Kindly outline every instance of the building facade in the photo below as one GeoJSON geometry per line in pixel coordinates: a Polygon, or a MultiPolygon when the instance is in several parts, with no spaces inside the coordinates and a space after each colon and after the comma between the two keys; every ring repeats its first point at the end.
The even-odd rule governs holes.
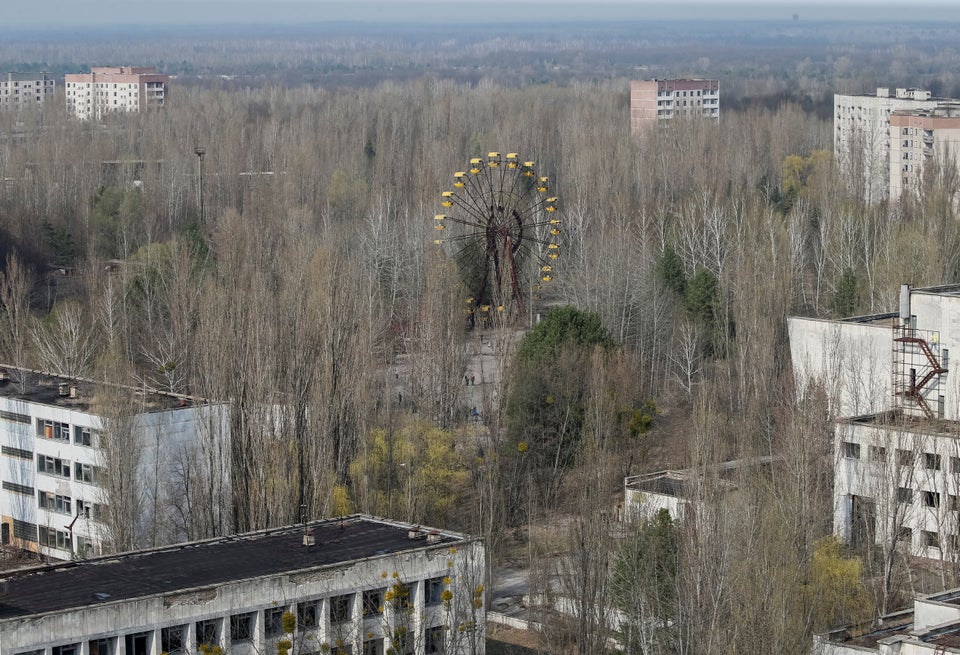
{"type": "Polygon", "coordinates": [[[889,118],[895,111],[932,109],[942,101],[931,97],[929,90],[898,88],[892,96],[888,88],[877,88],[875,95],[863,94],[855,95],[835,94],[834,99],[834,154],[840,170],[848,175],[850,183],[860,187],[864,200],[869,203],[879,202],[889,197],[890,139],[889,118]]]}
{"type": "MultiPolygon", "coordinates": [[[[185,462],[210,476],[221,491],[224,505],[229,505],[229,471],[227,467],[228,421],[226,405],[205,403],[189,397],[127,389],[129,399],[124,415],[106,416],[100,411],[104,394],[116,390],[87,380],[69,379],[11,367],[0,367],[0,524],[2,543],[63,560],[96,555],[110,549],[112,539],[107,520],[111,499],[108,492],[121,468],[102,442],[105,433],[123,439],[124,466],[139,480],[137,494],[143,509],[137,514],[140,521],[156,519],[147,508],[152,506],[167,508],[181,495],[182,476],[178,472],[185,462]]],[[[135,532],[145,527],[140,524],[128,527],[135,532]]]]}
{"type": "MultiPolygon", "coordinates": [[[[949,178],[960,169],[960,104],[943,104],[932,109],[894,112],[889,118],[890,159],[889,164],[889,190],[891,198],[896,199],[909,192],[918,198],[921,193],[925,170],[929,171],[932,163],[940,170],[940,183],[949,178]]],[[[953,184],[954,205],[960,201],[960,193],[953,184]]]]}
{"type": "Polygon", "coordinates": [[[660,121],[673,119],[679,117],[701,117],[719,120],[719,80],[695,79],[656,80],[632,81],[630,99],[631,133],[637,134],[660,121]]]}
{"type": "Polygon", "coordinates": [[[66,108],[69,113],[82,120],[92,119],[99,120],[108,112],[139,112],[163,107],[168,91],[169,76],[157,73],[155,67],[124,67],[93,67],[90,73],[65,75],[66,108]]]}
{"type": "Polygon", "coordinates": [[[800,391],[819,385],[829,399],[832,415],[842,417],[835,422],[834,534],[846,541],[898,547],[912,555],[934,559],[960,560],[960,387],[957,376],[950,372],[952,350],[960,346],[960,284],[922,289],[901,288],[899,312],[839,321],[789,318],[789,331],[796,384],[800,391]]]}
{"type": "Polygon", "coordinates": [[[230,655],[254,655],[287,651],[294,654],[432,655],[436,653],[482,655],[485,651],[484,548],[481,540],[455,533],[426,529],[357,515],[326,521],[11,573],[0,578],[6,597],[18,600],[0,605],[0,655],[146,655],[200,653],[217,646],[230,655]]]}
{"type": "Polygon", "coordinates": [[[19,108],[29,105],[42,105],[48,98],[52,97],[55,91],[55,81],[46,73],[30,73],[8,72],[5,78],[0,78],[0,109],[10,109],[19,108]]]}

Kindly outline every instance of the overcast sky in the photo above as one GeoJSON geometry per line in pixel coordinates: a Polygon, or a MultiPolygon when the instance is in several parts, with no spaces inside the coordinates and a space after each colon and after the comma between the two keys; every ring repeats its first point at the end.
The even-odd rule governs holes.
{"type": "Polygon", "coordinates": [[[905,8],[911,20],[960,21],[960,0],[841,0],[842,4],[824,0],[680,0],[651,2],[647,0],[605,0],[595,3],[572,0],[445,0],[441,2],[410,2],[406,0],[0,0],[0,26],[71,26],[135,24],[155,25],[160,24],[268,23],[275,24],[338,21],[413,22],[505,22],[534,23],[542,21],[696,19],[715,20],[765,20],[792,19],[795,13],[802,20],[894,20],[903,18],[905,8]],[[700,5],[695,11],[689,5],[700,5]]]}

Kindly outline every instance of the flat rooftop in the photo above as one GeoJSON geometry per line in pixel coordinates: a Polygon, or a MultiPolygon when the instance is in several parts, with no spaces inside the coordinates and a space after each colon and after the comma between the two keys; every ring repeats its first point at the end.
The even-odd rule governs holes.
{"type": "Polygon", "coordinates": [[[187,395],[167,393],[154,389],[115,385],[84,378],[70,378],[53,373],[28,369],[21,369],[0,363],[0,397],[8,398],[91,413],[96,413],[97,394],[123,392],[133,396],[136,413],[160,411],[199,404],[206,404],[205,400],[196,399],[187,395]]]}
{"type": "Polygon", "coordinates": [[[235,536],[16,571],[0,577],[0,621],[204,588],[245,580],[337,565],[361,559],[414,551],[467,541],[467,536],[423,529],[415,540],[409,537],[410,526],[362,515],[309,523],[316,545],[303,546],[304,526],[298,525],[235,536]],[[427,534],[432,532],[436,540],[428,544],[427,534]]]}

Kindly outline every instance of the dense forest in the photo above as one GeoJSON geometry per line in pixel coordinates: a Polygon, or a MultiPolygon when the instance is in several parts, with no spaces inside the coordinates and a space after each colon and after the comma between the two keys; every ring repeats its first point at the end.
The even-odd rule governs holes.
{"type": "MultiPolygon", "coordinates": [[[[956,282],[960,273],[960,242],[948,176],[930,177],[921,198],[869,206],[833,162],[831,113],[808,105],[829,102],[833,86],[902,80],[912,69],[913,46],[888,53],[872,67],[856,68],[858,45],[841,54],[741,80],[725,61],[691,63],[686,71],[721,78],[721,122],[675,121],[639,136],[629,135],[629,77],[595,74],[555,79],[446,76],[425,70],[364,84],[329,87],[278,79],[173,82],[164,110],[82,123],[64,116],[62,95],[39,110],[0,114],[0,362],[176,392],[231,403],[230,512],[219,513],[221,487],[196,478],[186,465],[170,511],[147,512],[145,497],[125,487],[109,500],[118,517],[145,515],[151,524],[116,541],[117,548],[204,537],[359,511],[484,534],[492,564],[522,559],[531,570],[531,590],[554,579],[584,610],[576,621],[547,616],[546,652],[600,653],[605,646],[604,608],[620,607],[637,630],[626,639],[635,653],[809,652],[811,633],[898,606],[929,579],[904,557],[887,577],[831,540],[833,451],[827,402],[821,389],[794,389],[787,344],[787,315],[830,317],[884,311],[894,306],[899,285],[956,282]],[[431,220],[455,170],[490,151],[518,151],[549,175],[564,219],[563,252],[552,287],[556,307],[523,336],[506,325],[487,329],[503,375],[484,392],[483,423],[470,422],[463,376],[479,335],[466,329],[457,267],[433,243],[431,220]],[[693,527],[661,518],[635,528],[611,528],[625,475],[684,466],[702,470],[695,494],[704,509],[693,527]],[[736,503],[725,502],[713,463],[772,455],[775,462],[740,474],[736,503]],[[395,397],[402,361],[404,394],[395,397]]],[[[957,85],[949,51],[926,58],[925,84],[947,90],[957,85]]],[[[121,447],[107,450],[111,466],[128,466],[121,447]]],[[[267,48],[255,56],[289,62],[291,54],[267,48]]]]}

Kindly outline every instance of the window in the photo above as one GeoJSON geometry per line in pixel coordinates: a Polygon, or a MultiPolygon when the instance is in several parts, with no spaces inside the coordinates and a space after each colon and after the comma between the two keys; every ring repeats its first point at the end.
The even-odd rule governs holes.
{"type": "Polygon", "coordinates": [[[52,439],[69,442],[70,438],[70,428],[69,424],[41,419],[37,419],[37,436],[52,439]]]}
{"type": "Polygon", "coordinates": [[[869,450],[871,460],[876,462],[880,462],[882,463],[886,461],[887,455],[886,448],[882,446],[871,446],[869,450]]]}
{"type": "Polygon", "coordinates": [[[235,642],[240,641],[246,641],[252,639],[255,616],[255,613],[245,613],[230,616],[230,623],[231,640],[235,642]]]}
{"type": "Polygon", "coordinates": [[[299,603],[297,607],[297,621],[298,625],[301,629],[306,628],[311,628],[317,626],[317,604],[314,600],[313,602],[299,603]]]}
{"type": "Polygon", "coordinates": [[[445,651],[444,646],[444,626],[429,627],[425,632],[425,653],[428,655],[442,653],[445,651]]]}
{"type": "Polygon", "coordinates": [[[38,491],[38,508],[45,509],[68,515],[72,514],[72,503],[70,497],[43,491],[38,491]]]}
{"type": "Polygon", "coordinates": [[[97,445],[95,438],[96,433],[87,427],[75,426],[74,431],[74,442],[76,445],[89,446],[91,447],[97,445]]]}
{"type": "Polygon", "coordinates": [[[70,462],[66,460],[42,455],[37,455],[37,468],[38,472],[70,479],[70,462]]]}
{"type": "Polygon", "coordinates": [[[279,607],[269,609],[264,611],[265,629],[265,633],[267,637],[277,636],[283,634],[282,618],[285,608],[279,607]]]}
{"type": "Polygon", "coordinates": [[[363,643],[363,649],[362,651],[363,655],[384,655],[383,639],[375,639],[365,640],[363,643]]]}
{"type": "Polygon", "coordinates": [[[34,455],[33,451],[27,450],[6,446],[0,447],[0,452],[4,455],[20,459],[32,460],[34,455]]]}
{"type": "Polygon", "coordinates": [[[860,459],[860,445],[856,443],[848,442],[843,442],[843,454],[844,458],[855,459],[860,459]]]}
{"type": "Polygon", "coordinates": [[[195,626],[196,646],[198,649],[204,645],[213,646],[219,644],[219,619],[209,619],[203,621],[197,622],[195,626]]]}
{"type": "Polygon", "coordinates": [[[960,510],[960,498],[955,495],[948,495],[948,510],[952,511],[956,511],[960,510]]]}
{"type": "Polygon", "coordinates": [[[80,649],[80,644],[70,644],[68,645],[56,646],[51,649],[53,655],[79,655],[80,649]]]}
{"type": "Polygon", "coordinates": [[[938,532],[927,531],[923,531],[923,542],[926,547],[935,548],[940,548],[939,537],[938,532]]]}
{"type": "Polygon", "coordinates": [[[330,623],[341,623],[349,620],[351,616],[352,595],[341,595],[329,599],[330,607],[330,623]]]}
{"type": "Polygon", "coordinates": [[[912,466],[914,463],[914,454],[912,451],[900,449],[896,450],[898,464],[901,466],[912,466]]]}
{"type": "Polygon", "coordinates": [[[94,484],[101,479],[103,470],[101,468],[86,464],[76,463],[75,465],[74,476],[77,481],[92,484],[94,484]]]}
{"type": "Polygon", "coordinates": [[[102,639],[91,640],[89,643],[89,655],[113,655],[114,651],[113,645],[114,640],[109,638],[100,638],[102,639]]]}
{"type": "Polygon", "coordinates": [[[185,641],[187,630],[187,625],[166,627],[161,629],[161,648],[162,652],[173,654],[174,653],[182,653],[185,649],[185,641]]]}
{"type": "Polygon", "coordinates": [[[383,604],[383,589],[368,590],[363,592],[363,616],[368,617],[377,615],[381,613],[383,604]]]}
{"type": "Polygon", "coordinates": [[[440,604],[443,599],[443,592],[445,587],[443,578],[435,578],[425,581],[425,605],[433,605],[440,604]]]}
{"type": "Polygon", "coordinates": [[[950,473],[960,474],[960,457],[950,457],[950,473]]]}
{"type": "Polygon", "coordinates": [[[938,492],[928,491],[923,491],[923,503],[925,507],[938,508],[940,505],[940,495],[938,492]]]}
{"type": "Polygon", "coordinates": [[[897,533],[897,540],[901,542],[907,543],[908,545],[912,543],[912,529],[908,527],[901,526],[897,533]]]}
{"type": "Polygon", "coordinates": [[[84,537],[78,536],[75,538],[76,544],[76,553],[78,557],[82,558],[91,556],[94,552],[94,546],[92,541],[84,537]]]}
{"type": "Polygon", "coordinates": [[[38,532],[39,536],[39,545],[47,547],[68,550],[71,546],[68,534],[64,531],[57,530],[53,528],[40,527],[38,532]]]}
{"type": "Polygon", "coordinates": [[[88,519],[99,520],[103,513],[105,506],[80,499],[77,499],[76,504],[76,512],[78,516],[88,519]]]}
{"type": "Polygon", "coordinates": [[[939,454],[929,453],[924,453],[924,464],[926,469],[931,470],[941,470],[941,457],[939,454]]]}
{"type": "Polygon", "coordinates": [[[897,501],[900,503],[912,503],[913,495],[912,489],[903,487],[899,487],[897,490],[897,501]]]}

